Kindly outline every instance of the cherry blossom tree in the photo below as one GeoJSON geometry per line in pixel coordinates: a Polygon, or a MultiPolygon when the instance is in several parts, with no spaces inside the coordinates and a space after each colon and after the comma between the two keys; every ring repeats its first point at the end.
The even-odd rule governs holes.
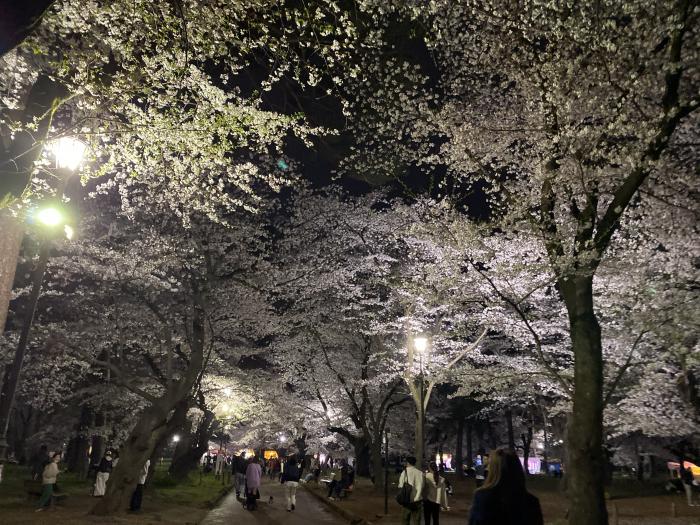
{"type": "MultiPolygon", "coordinates": [[[[697,13],[687,0],[650,7],[646,2],[563,5],[545,1],[530,1],[513,8],[482,0],[464,3],[432,2],[424,10],[401,4],[369,3],[387,28],[395,18],[419,22],[416,37],[429,59],[414,66],[406,54],[387,58],[379,52],[369,58],[358,82],[372,87],[362,92],[357,110],[368,146],[348,161],[355,165],[367,154],[375,169],[396,166],[398,162],[428,169],[442,165],[448,172],[442,180],[442,193],[461,199],[466,190],[485,193],[490,202],[488,216],[501,219],[499,228],[529,231],[542,245],[566,308],[574,358],[573,409],[569,431],[571,524],[607,523],[602,486],[603,456],[604,354],[594,297],[594,280],[599,267],[618,237],[623,217],[642,195],[658,196],[689,184],[685,144],[692,144],[697,128],[697,13]],[[377,108],[385,108],[385,120],[377,116],[377,108]]],[[[376,47],[392,44],[385,31],[376,47]]]]}

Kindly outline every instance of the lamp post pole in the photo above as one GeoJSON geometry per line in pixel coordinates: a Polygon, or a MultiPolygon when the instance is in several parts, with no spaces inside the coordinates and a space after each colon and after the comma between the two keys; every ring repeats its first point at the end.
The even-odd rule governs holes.
{"type": "Polygon", "coordinates": [[[424,447],[425,447],[424,430],[425,421],[424,384],[424,379],[422,357],[422,352],[419,352],[419,363],[420,377],[419,381],[420,395],[420,409],[419,413],[420,417],[420,447],[421,457],[417,458],[420,463],[420,468],[423,469],[424,465],[425,452],[424,447]]]}
{"type": "Polygon", "coordinates": [[[384,514],[387,515],[388,513],[388,505],[389,483],[389,437],[390,433],[389,428],[385,428],[385,469],[384,476],[385,474],[384,485],[384,514]]]}
{"type": "Polygon", "coordinates": [[[41,244],[39,259],[33,275],[32,286],[19,341],[12,364],[6,368],[0,400],[0,463],[6,459],[8,446],[7,435],[11,411],[15,400],[17,387],[19,380],[33,322],[49,257],[50,243],[46,238],[41,244]]]}

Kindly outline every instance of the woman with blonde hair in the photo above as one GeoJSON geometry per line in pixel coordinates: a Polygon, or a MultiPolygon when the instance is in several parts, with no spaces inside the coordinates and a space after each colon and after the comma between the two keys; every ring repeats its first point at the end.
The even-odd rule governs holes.
{"type": "Polygon", "coordinates": [[[524,470],[517,455],[510,449],[500,448],[490,453],[487,479],[482,487],[476,490],[470,514],[469,525],[543,525],[543,517],[538,499],[526,491],[524,470]]]}

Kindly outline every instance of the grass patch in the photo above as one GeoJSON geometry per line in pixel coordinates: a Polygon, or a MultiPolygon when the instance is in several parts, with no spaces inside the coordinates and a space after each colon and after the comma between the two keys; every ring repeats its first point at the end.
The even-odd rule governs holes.
{"type": "MultiPolygon", "coordinates": [[[[212,474],[200,476],[198,472],[192,473],[188,479],[180,483],[176,483],[167,473],[168,463],[157,464],[153,482],[146,489],[146,497],[158,503],[188,506],[196,508],[207,508],[211,502],[219,496],[224,488],[220,479],[216,480],[212,474]]],[[[11,508],[26,507],[28,503],[24,483],[29,477],[29,467],[9,464],[4,467],[3,481],[0,485],[0,508],[11,508]]],[[[71,496],[89,496],[92,490],[93,480],[89,479],[79,479],[76,473],[62,472],[57,479],[57,483],[61,491],[71,496]]],[[[229,483],[226,488],[231,488],[229,483]]]]}
{"type": "Polygon", "coordinates": [[[177,482],[168,475],[169,461],[163,461],[157,465],[151,488],[146,487],[147,493],[151,495],[154,501],[165,504],[172,504],[183,505],[198,508],[208,508],[213,501],[217,500],[224,490],[230,490],[232,480],[226,479],[227,483],[223,485],[221,479],[215,479],[213,473],[203,475],[198,471],[193,471],[185,481],[177,482]]]}

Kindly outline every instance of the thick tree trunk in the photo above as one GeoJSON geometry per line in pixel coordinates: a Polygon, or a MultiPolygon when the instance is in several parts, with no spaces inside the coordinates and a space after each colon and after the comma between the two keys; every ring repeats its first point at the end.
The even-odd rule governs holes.
{"type": "Polygon", "coordinates": [[[457,476],[460,480],[464,478],[463,459],[463,438],[465,421],[464,417],[460,416],[458,420],[457,429],[456,445],[455,456],[454,468],[456,469],[457,476]]]}
{"type": "Polygon", "coordinates": [[[507,430],[508,446],[510,450],[515,450],[516,448],[514,433],[513,426],[513,418],[511,409],[505,409],[505,418],[507,426],[507,430]]]}
{"type": "Polygon", "coordinates": [[[75,473],[81,473],[84,467],[89,448],[89,440],[87,434],[88,430],[91,425],[93,417],[92,411],[87,406],[82,406],[79,421],[76,430],[76,435],[72,439],[69,447],[70,451],[68,455],[68,471],[75,473]]]}
{"type": "Polygon", "coordinates": [[[375,436],[371,444],[371,449],[370,453],[371,457],[372,468],[373,486],[375,491],[380,491],[384,489],[384,465],[382,453],[382,441],[381,436],[375,436]]]}
{"type": "Polygon", "coordinates": [[[355,469],[358,476],[369,478],[370,474],[370,443],[365,439],[358,439],[354,444],[356,460],[356,465],[355,469]]]}
{"type": "MultiPolygon", "coordinates": [[[[206,411],[196,430],[186,441],[186,449],[175,455],[169,471],[171,476],[178,481],[185,480],[190,472],[196,469],[202,456],[208,451],[208,443],[212,434],[212,423],[214,419],[214,412],[206,411]]],[[[181,440],[178,446],[185,441],[181,440]]]]}
{"type": "Polygon", "coordinates": [[[95,506],[91,512],[95,515],[109,515],[124,510],[129,499],[137,483],[138,474],[150,456],[157,442],[167,430],[168,402],[156,403],[144,410],[121,451],[119,462],[110,475],[105,496],[95,506]]]}
{"type": "Polygon", "coordinates": [[[105,496],[96,504],[91,513],[95,515],[110,515],[124,509],[136,485],[141,470],[159,442],[167,436],[172,430],[173,421],[178,420],[177,426],[182,426],[182,408],[187,405],[194,386],[200,377],[204,361],[205,321],[200,299],[198,296],[191,327],[190,358],[187,369],[182,377],[175,383],[170,383],[165,393],[142,412],[136,424],[121,450],[120,459],[110,476],[107,485],[105,496]]]}
{"type": "Polygon", "coordinates": [[[499,441],[497,437],[493,426],[490,420],[486,419],[485,423],[486,425],[487,433],[489,444],[490,449],[496,449],[499,445],[499,441]]]}
{"type": "Polygon", "coordinates": [[[577,276],[560,284],[568,311],[572,344],[575,359],[574,378],[573,409],[567,430],[569,462],[567,466],[568,492],[571,505],[569,516],[569,525],[606,525],[608,521],[604,497],[604,475],[606,463],[603,450],[603,365],[600,327],[594,312],[592,282],[592,276],[577,276]]]}
{"type": "Polygon", "coordinates": [[[23,224],[11,215],[7,209],[0,209],[0,333],[4,330],[6,322],[11,293],[15,275],[21,242],[23,237],[23,224]]]}

